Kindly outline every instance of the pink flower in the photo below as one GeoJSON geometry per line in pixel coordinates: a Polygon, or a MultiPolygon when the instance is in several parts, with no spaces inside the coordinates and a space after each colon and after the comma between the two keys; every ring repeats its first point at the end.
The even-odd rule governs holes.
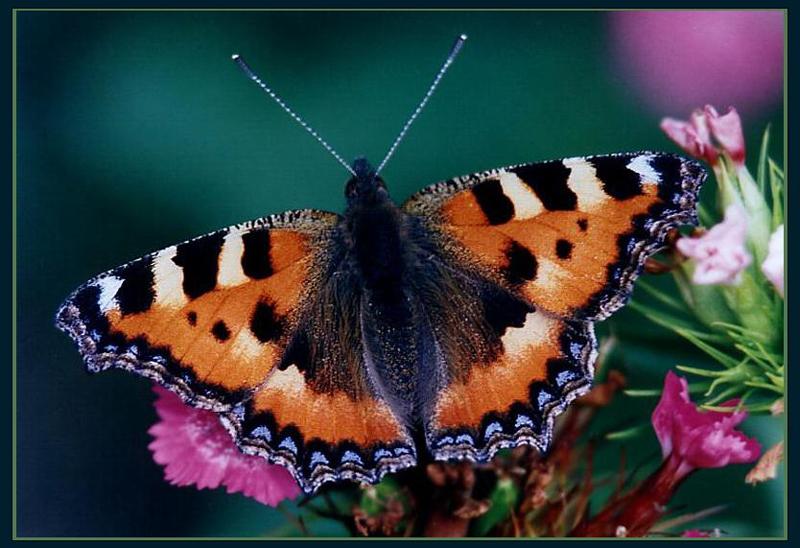
{"type": "Polygon", "coordinates": [[[774,286],[781,297],[784,297],[784,225],[780,225],[770,237],[768,248],[768,254],[761,266],[762,271],[766,277],[774,286]]]}
{"type": "Polygon", "coordinates": [[[670,118],[663,118],[660,126],[667,136],[691,156],[704,160],[710,164],[716,163],[718,156],[718,151],[711,141],[707,119],[704,111],[697,109],[691,113],[689,122],[670,118]]]}
{"type": "Polygon", "coordinates": [[[687,111],[695,105],[709,103],[736,105],[749,115],[766,110],[780,104],[783,88],[784,39],[784,17],[780,10],[725,10],[703,11],[699,10],[665,11],[621,11],[608,14],[613,51],[613,58],[626,80],[623,85],[631,85],[641,99],[657,111],[687,111]]]}
{"type": "Polygon", "coordinates": [[[743,167],[745,158],[745,142],[740,118],[735,108],[731,107],[725,115],[720,116],[712,105],[706,105],[703,110],[695,109],[692,113],[688,122],[671,118],[663,118],[660,126],[667,136],[686,152],[694,157],[704,160],[712,165],[716,164],[720,151],[715,147],[715,142],[729,155],[737,167],[743,167]]]}
{"type": "Polygon", "coordinates": [[[735,164],[740,167],[744,165],[745,153],[745,145],[741,121],[737,111],[733,107],[729,107],[728,112],[722,116],[719,115],[714,107],[707,104],[704,110],[706,119],[713,135],[724,151],[727,152],[735,164]]]}
{"type": "Polygon", "coordinates": [[[281,500],[295,498],[301,491],[287,470],[279,466],[270,464],[263,458],[244,454],[238,449],[214,412],[194,408],[184,404],[177,395],[159,386],[154,386],[154,392],[159,396],[154,405],[161,420],[150,428],[149,433],[156,439],[148,445],[157,463],[165,466],[165,478],[174,485],[182,486],[195,485],[199,489],[225,486],[229,494],[239,492],[269,506],[276,506],[281,500]]]}
{"type": "MultiPolygon", "coordinates": [[[[670,461],[676,478],[684,477],[693,470],[700,468],[718,468],[733,463],[747,463],[755,461],[759,456],[761,449],[760,445],[754,438],[749,438],[735,429],[747,416],[746,411],[719,412],[715,411],[701,411],[689,398],[687,380],[668,371],[661,399],[652,416],[652,424],[660,443],[665,461],[670,461]]],[[[732,400],[722,405],[734,407],[739,401],[732,400]]]]}
{"type": "Polygon", "coordinates": [[[688,238],[681,238],[675,243],[679,252],[688,257],[696,260],[693,278],[694,284],[738,284],[741,278],[741,272],[750,264],[752,259],[745,246],[747,230],[747,215],[741,206],[732,203],[726,211],[724,220],[713,227],[700,237],[688,238]]]}

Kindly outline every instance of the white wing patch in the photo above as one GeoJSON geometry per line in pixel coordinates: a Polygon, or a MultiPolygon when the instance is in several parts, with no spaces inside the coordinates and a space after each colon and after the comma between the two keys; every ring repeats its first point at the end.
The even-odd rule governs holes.
{"type": "Polygon", "coordinates": [[[219,271],[217,280],[219,285],[226,286],[235,286],[249,281],[249,278],[244,274],[241,264],[241,259],[244,252],[244,246],[241,234],[231,233],[225,237],[219,260],[219,271]]]}
{"type": "Polygon", "coordinates": [[[500,175],[500,182],[503,193],[512,201],[514,208],[514,220],[523,220],[533,218],[545,211],[542,203],[533,191],[514,172],[505,172],[500,175]]]}
{"type": "Polygon", "coordinates": [[[95,285],[100,289],[100,294],[98,300],[98,305],[101,312],[105,313],[118,307],[118,304],[115,297],[124,280],[114,276],[108,276],[96,281],[95,285]]]}
{"type": "Polygon", "coordinates": [[[649,155],[640,155],[631,160],[627,165],[627,168],[637,173],[641,176],[643,184],[657,184],[661,182],[661,178],[659,174],[652,166],[650,162],[653,157],[649,155]]]}
{"type": "Polygon", "coordinates": [[[160,305],[167,307],[182,307],[188,302],[182,287],[183,273],[183,269],[174,263],[173,258],[178,250],[173,246],[159,252],[153,259],[153,267],[154,285],[156,292],[156,302],[160,305]]]}
{"type": "Polygon", "coordinates": [[[574,192],[578,199],[577,209],[580,211],[590,212],[601,206],[610,198],[603,188],[601,182],[596,176],[596,169],[588,162],[582,158],[570,158],[563,160],[563,165],[570,169],[570,174],[567,183],[570,189],[574,192]]]}

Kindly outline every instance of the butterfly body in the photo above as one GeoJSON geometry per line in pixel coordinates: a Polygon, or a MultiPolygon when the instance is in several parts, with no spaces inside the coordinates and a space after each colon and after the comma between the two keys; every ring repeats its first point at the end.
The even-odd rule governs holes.
{"type": "Polygon", "coordinates": [[[625,303],[645,259],[661,246],[669,229],[695,221],[695,198],[705,175],[699,164],[667,153],[642,152],[569,159],[514,166],[447,180],[424,189],[399,206],[393,202],[383,181],[364,160],[357,160],[345,189],[347,207],[343,215],[311,210],[289,212],[241,224],[148,255],[87,281],[70,296],[58,312],[57,325],[75,339],[90,371],[122,368],[161,383],[194,406],[215,411],[241,450],[286,466],[308,493],[333,480],[377,481],[386,473],[413,466],[422,458],[487,461],[501,448],[531,445],[545,452],[550,441],[554,417],[590,386],[596,352],[593,323],[608,316],[625,303]]]}
{"type": "MultiPolygon", "coordinates": [[[[356,174],[346,185],[345,190],[349,205],[339,223],[344,249],[336,254],[342,257],[334,269],[345,276],[352,293],[350,305],[358,310],[359,326],[362,334],[363,358],[368,376],[389,403],[395,415],[403,418],[413,432],[421,432],[425,405],[431,401],[439,384],[436,379],[438,366],[434,336],[425,317],[426,301],[415,286],[422,281],[431,281],[436,273],[425,266],[431,255],[429,237],[417,219],[403,212],[390,197],[384,181],[379,178],[366,160],[358,159],[353,163],[356,174]]],[[[426,451],[424,444],[416,444],[417,455],[426,451]]]]}

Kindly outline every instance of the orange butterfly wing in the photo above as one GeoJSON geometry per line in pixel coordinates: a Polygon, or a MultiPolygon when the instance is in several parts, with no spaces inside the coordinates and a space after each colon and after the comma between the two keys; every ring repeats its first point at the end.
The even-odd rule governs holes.
{"type": "MultiPolygon", "coordinates": [[[[589,388],[596,351],[592,321],[606,318],[626,302],[645,259],[660,247],[668,231],[682,224],[695,222],[695,201],[705,174],[699,164],[673,155],[646,152],[559,160],[500,169],[450,180],[421,190],[404,204],[404,210],[421,218],[428,231],[435,235],[443,263],[461,265],[474,277],[487,280],[514,296],[503,313],[509,318],[498,333],[502,342],[500,351],[470,363],[460,358],[457,372],[450,371],[427,421],[427,441],[436,458],[489,459],[499,448],[526,443],[545,449],[549,443],[553,418],[575,397],[589,388]]],[[[460,311],[453,309],[450,322],[457,325],[460,311]]]]}
{"type": "Polygon", "coordinates": [[[241,449],[287,466],[304,489],[311,492],[324,482],[342,478],[374,482],[385,472],[414,464],[414,449],[402,424],[374,389],[362,360],[358,333],[342,341],[334,333],[358,314],[351,302],[330,311],[332,294],[342,297],[341,281],[328,279],[337,214],[299,210],[224,229],[157,252],[92,279],[74,292],[57,313],[57,325],[76,341],[90,372],[119,367],[149,378],[174,391],[188,404],[217,412],[241,449]]]}

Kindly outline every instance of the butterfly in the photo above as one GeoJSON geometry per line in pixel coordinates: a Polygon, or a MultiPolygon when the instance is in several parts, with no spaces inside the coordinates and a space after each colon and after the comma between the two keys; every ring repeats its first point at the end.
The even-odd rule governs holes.
{"type": "Polygon", "coordinates": [[[240,449],[286,467],[308,494],[328,482],[346,480],[375,483],[385,474],[414,466],[422,459],[488,461],[499,449],[528,445],[545,452],[551,440],[554,418],[591,386],[597,347],[593,326],[625,304],[646,258],[661,247],[668,232],[681,225],[696,223],[695,203],[706,174],[699,163],[668,153],[640,152],[581,157],[518,165],[455,178],[424,188],[398,206],[391,198],[382,176],[363,158],[347,166],[352,175],[345,185],[346,208],[343,214],[314,210],[290,211],[239,224],[158,251],[94,277],[72,293],[57,313],[56,325],[75,341],[90,372],[118,368],[149,378],[176,393],[189,405],[215,412],[240,449]]]}

